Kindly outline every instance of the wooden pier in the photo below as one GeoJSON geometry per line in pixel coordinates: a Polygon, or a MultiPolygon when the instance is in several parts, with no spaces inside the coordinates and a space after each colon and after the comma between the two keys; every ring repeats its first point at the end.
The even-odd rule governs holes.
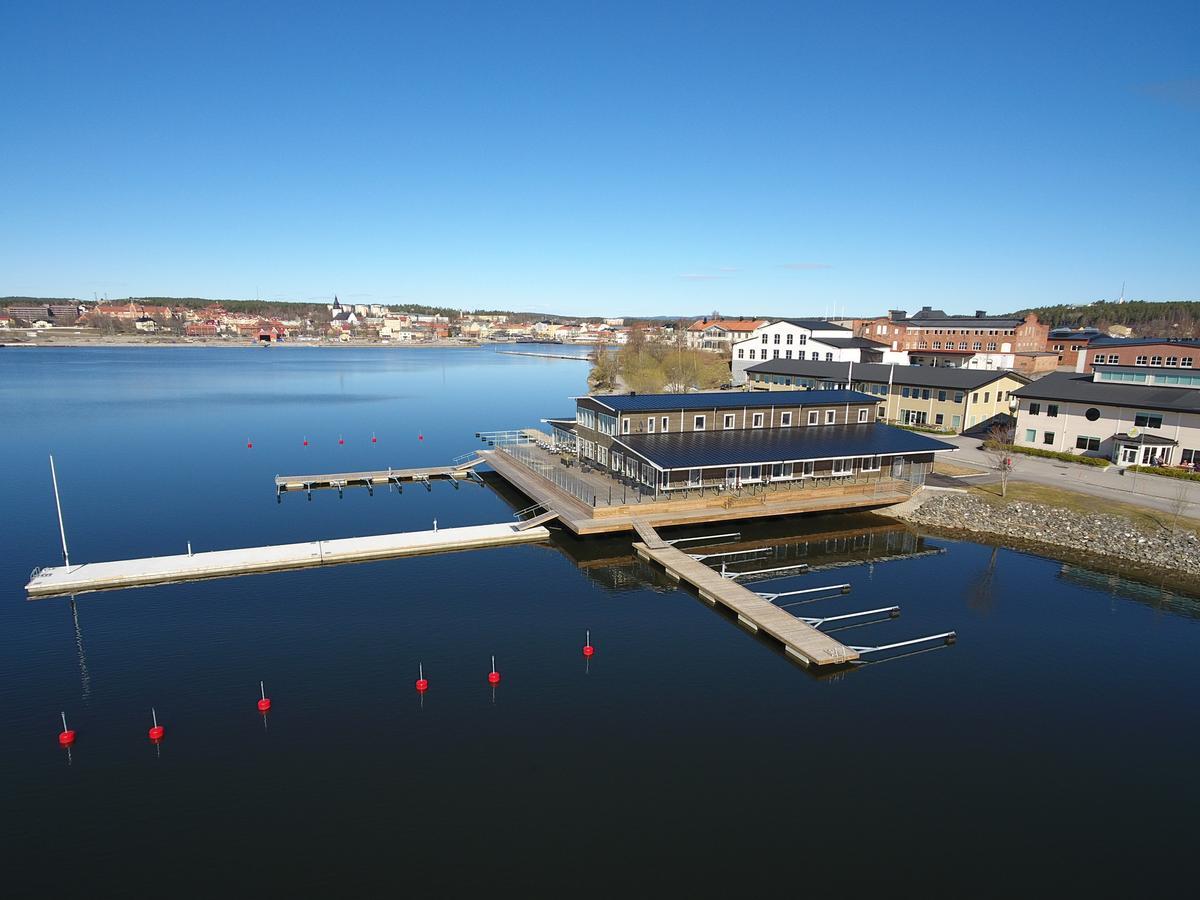
{"type": "Polygon", "coordinates": [[[418,468],[392,469],[338,473],[302,475],[281,475],[275,477],[275,486],[277,495],[285,492],[335,489],[340,492],[348,487],[366,487],[373,492],[374,486],[396,486],[402,490],[405,483],[418,483],[430,489],[432,480],[448,480],[458,487],[458,482],[464,480],[479,480],[474,468],[484,462],[483,458],[476,457],[468,461],[452,465],[418,468]]]}
{"type": "Polygon", "coordinates": [[[521,529],[517,524],[499,523],[414,532],[389,534],[240,549],[209,551],[168,556],[51,567],[35,570],[25,589],[30,597],[41,597],[305,568],[492,547],[549,540],[547,528],[534,524],[521,529]]]}
{"type": "Polygon", "coordinates": [[[788,656],[806,666],[833,666],[847,664],[859,659],[859,653],[780,608],[661,539],[652,526],[642,520],[634,520],[633,527],[643,541],[632,544],[639,557],[661,564],[668,574],[677,581],[686,581],[696,589],[703,600],[713,606],[721,605],[735,613],[740,623],[755,633],[767,634],[782,644],[788,656]]]}
{"type": "Polygon", "coordinates": [[[583,355],[575,355],[559,353],[548,353],[525,351],[496,350],[495,353],[502,354],[555,359],[578,360],[578,361],[591,362],[589,356],[583,355]]]}

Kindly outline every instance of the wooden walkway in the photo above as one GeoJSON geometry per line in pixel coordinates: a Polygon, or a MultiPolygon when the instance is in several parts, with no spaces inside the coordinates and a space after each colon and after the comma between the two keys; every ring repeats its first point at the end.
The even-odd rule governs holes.
{"type": "Polygon", "coordinates": [[[657,534],[654,528],[645,521],[640,519],[633,520],[634,529],[643,544],[649,549],[659,550],[671,546],[657,534]]]}
{"type": "Polygon", "coordinates": [[[516,528],[520,531],[526,530],[538,526],[559,518],[559,513],[553,510],[549,510],[531,518],[517,523],[516,528]]]}
{"type": "Polygon", "coordinates": [[[37,569],[25,589],[31,598],[214,578],[465,550],[547,540],[550,536],[547,528],[536,526],[520,529],[516,524],[500,523],[415,532],[399,533],[241,549],[235,549],[37,569]]]}
{"type": "Polygon", "coordinates": [[[483,458],[477,457],[470,461],[453,465],[418,468],[395,469],[308,475],[283,475],[274,477],[277,494],[288,491],[308,491],[320,489],[343,489],[347,487],[386,485],[402,486],[406,482],[422,483],[428,488],[430,480],[441,479],[455,482],[475,477],[473,472],[474,468],[484,462],[483,458]]]}
{"type": "Polygon", "coordinates": [[[756,633],[765,633],[781,643],[789,656],[804,665],[826,666],[846,664],[858,659],[860,654],[800,620],[754,593],[672,546],[665,544],[649,524],[635,519],[634,526],[640,536],[651,537],[663,546],[654,547],[645,542],[633,543],[639,557],[659,563],[673,579],[687,582],[695,587],[703,600],[713,606],[720,604],[737,614],[739,622],[756,633]]]}

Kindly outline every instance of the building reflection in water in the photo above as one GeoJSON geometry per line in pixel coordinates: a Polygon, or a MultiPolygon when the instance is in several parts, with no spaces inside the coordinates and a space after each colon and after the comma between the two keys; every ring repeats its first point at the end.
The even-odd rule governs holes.
{"type": "MultiPolygon", "coordinates": [[[[926,544],[926,539],[904,525],[861,514],[845,514],[784,521],[730,523],[662,529],[663,536],[669,540],[732,533],[737,536],[687,543],[688,552],[721,552],[731,573],[803,563],[812,572],[866,564],[872,566],[886,562],[942,553],[943,548],[926,544]]],[[[555,532],[552,545],[570,559],[591,580],[610,590],[675,590],[678,585],[659,568],[639,559],[632,549],[633,534],[579,538],[564,532],[555,532]]],[[[757,579],[752,575],[740,577],[738,583],[751,584],[757,579]]]]}

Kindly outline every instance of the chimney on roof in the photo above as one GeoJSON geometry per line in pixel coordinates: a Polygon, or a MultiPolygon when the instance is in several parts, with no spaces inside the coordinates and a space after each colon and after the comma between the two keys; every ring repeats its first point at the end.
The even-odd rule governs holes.
{"type": "Polygon", "coordinates": [[[890,321],[903,321],[906,317],[906,310],[889,310],[888,317],[890,321]]]}
{"type": "Polygon", "coordinates": [[[985,310],[975,310],[975,318],[985,318],[987,314],[985,310]]]}
{"type": "Polygon", "coordinates": [[[930,306],[923,306],[922,309],[923,312],[928,312],[932,311],[932,307],[930,306]]]}

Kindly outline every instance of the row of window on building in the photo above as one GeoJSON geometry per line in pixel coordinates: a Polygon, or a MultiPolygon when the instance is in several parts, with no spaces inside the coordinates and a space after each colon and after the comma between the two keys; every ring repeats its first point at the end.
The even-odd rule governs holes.
{"type": "MultiPolygon", "coordinates": [[[[1141,411],[1134,414],[1134,427],[1139,428],[1162,429],[1163,416],[1158,413],[1141,411]]],[[[1086,419],[1093,422],[1099,420],[1102,412],[1096,407],[1089,407],[1084,414],[1086,419]]],[[[1058,417],[1060,409],[1059,404],[1046,404],[1045,411],[1046,416],[1050,418],[1058,417]]],[[[1042,414],[1042,404],[1038,402],[1029,402],[1027,410],[1028,414],[1034,416],[1042,414]]],[[[1034,430],[1027,430],[1027,434],[1032,434],[1034,430]]],[[[1037,438],[1026,438],[1032,442],[1037,438]]]]}
{"type": "MultiPolygon", "coordinates": [[[[1015,330],[991,329],[923,329],[928,333],[939,335],[969,335],[973,334],[979,336],[1015,336],[1015,330]]],[[[887,325],[876,325],[876,334],[885,335],[889,333],[887,325]]],[[[902,329],[897,328],[897,333],[902,329]]]]}
{"type": "MultiPolygon", "coordinates": [[[[684,471],[661,471],[660,484],[664,489],[711,486],[714,482],[732,486],[780,480],[791,480],[816,477],[815,460],[792,462],[784,462],[725,467],[722,478],[703,480],[703,469],[696,468],[684,471]]],[[[655,484],[655,468],[617,450],[611,450],[588,441],[580,441],[581,454],[614,471],[651,486],[655,484]]],[[[878,455],[831,460],[831,469],[821,471],[821,476],[836,477],[849,477],[857,473],[871,474],[882,471],[882,457],[878,455]]]]}
{"type": "MultiPolygon", "coordinates": [[[[750,348],[747,357],[745,348],[738,348],[738,359],[748,358],[752,360],[759,358],[754,348],[750,348]]],[[[768,350],[763,349],[761,353],[761,359],[780,358],[780,350],[775,349],[772,356],[768,356],[768,350]]],[[[821,351],[811,351],[811,361],[820,361],[822,357],[821,351]]],[[[824,352],[824,361],[834,361],[834,352],[824,352]]],[[[795,351],[797,360],[801,361],[805,360],[805,351],[795,351]]],[[[785,350],[783,359],[793,359],[793,350],[785,350]]]]}
{"type": "MultiPolygon", "coordinates": [[[[1171,367],[1193,368],[1193,357],[1183,357],[1155,355],[1136,355],[1134,364],[1138,366],[1171,367]]],[[[1093,358],[1093,364],[1120,364],[1120,358],[1118,354],[1110,354],[1096,353],[1093,358]]]]}
{"type": "MultiPolygon", "coordinates": [[[[920,339],[917,343],[917,349],[950,350],[956,349],[954,341],[946,341],[943,349],[943,342],[939,341],[933,341],[931,349],[928,345],[928,342],[920,339]]],[[[963,350],[984,351],[984,344],[980,341],[974,341],[969,348],[967,341],[960,341],[957,347],[958,350],[963,350]]],[[[993,352],[997,350],[997,343],[993,341],[987,343],[986,349],[993,352]]]]}
{"type": "MultiPolygon", "coordinates": [[[[589,410],[579,409],[577,417],[578,424],[612,435],[616,434],[616,419],[602,414],[598,415],[589,410]],[[611,426],[605,420],[611,421],[611,426]]],[[[836,424],[837,409],[807,410],[807,425],[811,426],[836,424]]],[[[645,421],[645,433],[655,433],[657,426],[662,434],[669,431],[669,416],[648,416],[645,421]]],[[[725,413],[722,417],[722,428],[726,430],[737,430],[737,413],[725,413]]],[[[706,431],[708,414],[696,414],[693,418],[693,431],[706,431]]],[[[757,429],[765,427],[765,413],[755,411],[751,416],[751,428],[757,429]]],[[[779,428],[787,428],[793,426],[793,412],[784,411],[779,414],[779,428]]],[[[863,424],[870,422],[870,410],[866,406],[858,409],[857,422],[863,424]]],[[[621,420],[621,434],[631,434],[633,419],[627,416],[621,420]]]]}

